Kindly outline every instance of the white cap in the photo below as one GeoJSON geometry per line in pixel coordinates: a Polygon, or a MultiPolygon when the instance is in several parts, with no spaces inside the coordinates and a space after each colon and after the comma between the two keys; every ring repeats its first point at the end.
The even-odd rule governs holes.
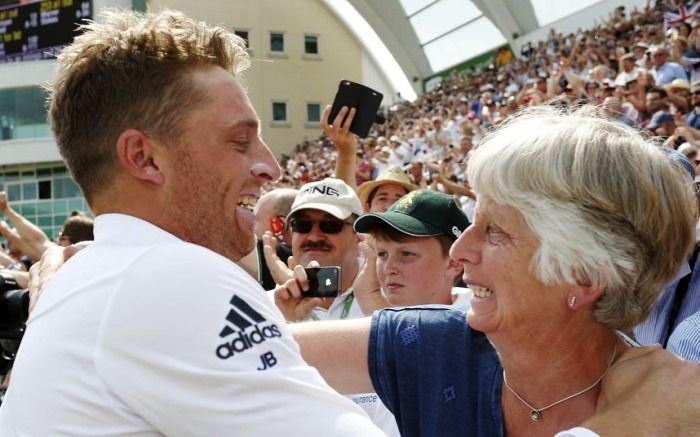
{"type": "Polygon", "coordinates": [[[352,214],[360,216],[363,212],[362,206],[358,197],[354,190],[342,180],[334,178],[327,178],[322,180],[305,184],[300,189],[294,201],[290,212],[288,218],[297,211],[304,209],[314,209],[326,212],[341,220],[348,218],[352,214]]]}

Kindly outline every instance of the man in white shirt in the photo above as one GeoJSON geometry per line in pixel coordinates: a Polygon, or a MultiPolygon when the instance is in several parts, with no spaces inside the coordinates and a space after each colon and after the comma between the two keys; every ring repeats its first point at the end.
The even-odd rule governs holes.
{"type": "Polygon", "coordinates": [[[89,26],[58,56],[58,74],[50,92],[50,117],[60,151],[95,214],[95,243],[75,256],[54,277],[31,314],[0,415],[0,436],[99,435],[179,436],[206,435],[373,436],[381,434],[358,407],[329,388],[315,369],[305,364],[283,318],[255,280],[234,263],[254,247],[254,206],[262,184],[278,179],[281,169],[259,135],[259,119],[236,75],[249,63],[244,41],[224,30],[193,21],[178,12],[167,10],[142,15],[131,11],[110,11],[89,26]]]}
{"type": "Polygon", "coordinates": [[[327,178],[320,181],[308,183],[301,187],[286,221],[292,232],[292,251],[295,261],[306,268],[313,260],[321,266],[337,266],[341,267],[340,295],[335,298],[316,298],[317,305],[303,318],[313,320],[338,320],[362,317],[363,313],[354,296],[352,285],[359,268],[359,246],[360,239],[353,229],[354,220],[363,213],[362,205],[355,191],[343,181],[333,178],[327,178]]]}

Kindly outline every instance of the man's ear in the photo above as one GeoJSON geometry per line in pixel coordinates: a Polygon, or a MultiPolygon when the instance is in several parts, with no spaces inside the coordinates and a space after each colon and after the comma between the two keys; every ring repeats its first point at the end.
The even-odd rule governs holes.
{"type": "Polygon", "coordinates": [[[158,165],[157,160],[157,154],[159,146],[152,141],[145,133],[135,129],[130,129],[122,132],[117,141],[116,148],[118,161],[125,172],[133,177],[142,181],[160,185],[165,182],[165,177],[158,165]]]}

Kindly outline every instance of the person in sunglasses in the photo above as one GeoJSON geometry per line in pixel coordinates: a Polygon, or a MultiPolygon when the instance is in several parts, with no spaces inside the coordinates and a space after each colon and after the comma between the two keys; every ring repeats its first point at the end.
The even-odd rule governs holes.
{"type": "Polygon", "coordinates": [[[302,186],[287,217],[287,224],[292,232],[292,251],[295,263],[307,267],[312,261],[322,266],[341,266],[340,293],[335,299],[325,298],[315,298],[311,301],[307,301],[305,319],[310,320],[335,320],[362,317],[363,314],[351,288],[360,266],[359,259],[359,244],[361,240],[352,227],[354,220],[363,213],[361,202],[353,189],[340,179],[327,178],[320,181],[308,183],[302,186]]]}
{"type": "Polygon", "coordinates": [[[695,129],[700,129],[700,81],[696,81],[691,84],[691,110],[685,116],[687,122],[689,126],[695,129]]]}

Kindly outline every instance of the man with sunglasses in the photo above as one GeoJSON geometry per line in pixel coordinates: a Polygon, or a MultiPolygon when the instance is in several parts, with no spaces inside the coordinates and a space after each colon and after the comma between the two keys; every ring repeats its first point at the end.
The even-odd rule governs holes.
{"type": "Polygon", "coordinates": [[[695,129],[700,129],[700,81],[696,81],[691,84],[691,101],[692,109],[685,116],[689,126],[695,129]]]}
{"type": "Polygon", "coordinates": [[[320,181],[312,182],[302,186],[292,206],[286,221],[292,232],[292,251],[295,262],[305,267],[314,260],[321,266],[341,266],[340,295],[333,299],[325,299],[306,316],[307,320],[335,320],[362,317],[363,314],[351,288],[359,269],[359,247],[360,239],[352,227],[354,220],[363,213],[361,202],[353,189],[343,181],[333,178],[327,178],[320,181]]]}

